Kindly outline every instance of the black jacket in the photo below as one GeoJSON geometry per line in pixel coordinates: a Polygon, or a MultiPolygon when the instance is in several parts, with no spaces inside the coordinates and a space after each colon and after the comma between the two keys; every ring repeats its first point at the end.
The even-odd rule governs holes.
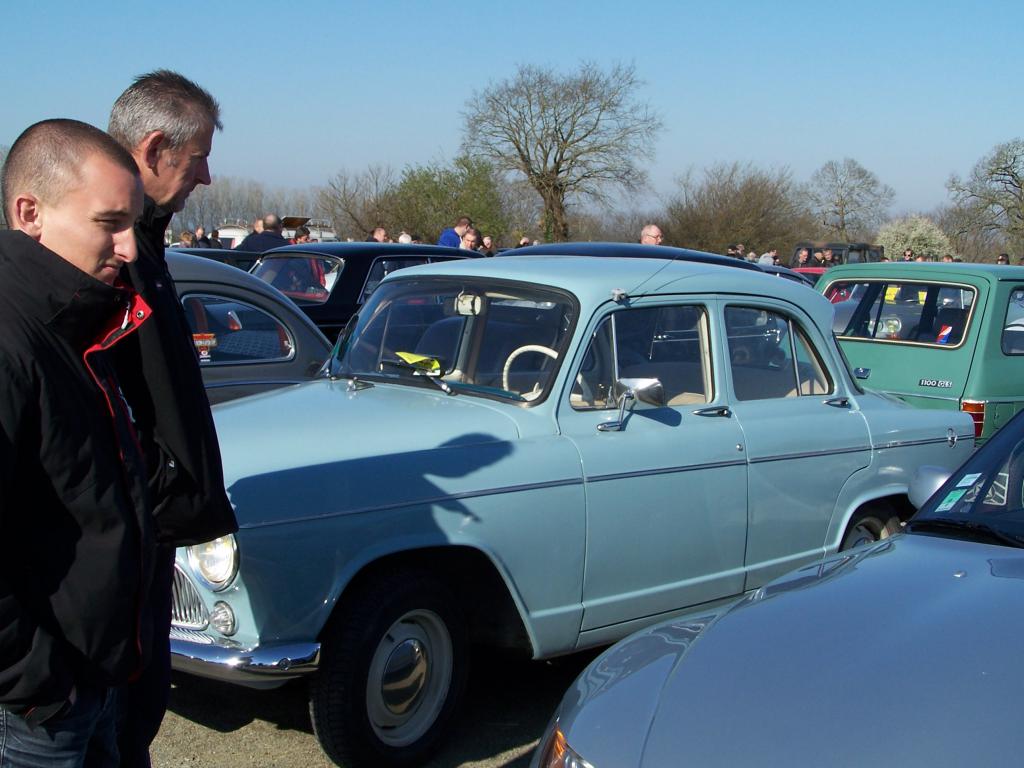
{"type": "Polygon", "coordinates": [[[139,258],[127,267],[123,276],[153,310],[153,321],[143,326],[138,334],[141,378],[126,383],[141,431],[152,438],[162,454],[162,467],[154,470],[153,492],[159,542],[181,546],[200,543],[237,530],[234,514],[225,492],[219,446],[192,339],[192,335],[166,265],[164,250],[164,233],[172,215],[161,210],[147,196],[142,216],[135,227],[139,258]]]}
{"type": "Polygon", "coordinates": [[[249,233],[239,244],[236,249],[240,251],[255,252],[261,253],[271,249],[280,247],[290,244],[280,233],[269,231],[249,233]]]}
{"type": "Polygon", "coordinates": [[[119,384],[123,350],[149,321],[149,308],[127,288],[117,289],[92,278],[21,232],[0,232],[0,512],[0,705],[30,717],[34,711],[58,711],[75,684],[113,685],[128,681],[148,660],[152,622],[146,612],[153,571],[155,543],[144,450],[119,384]]]}

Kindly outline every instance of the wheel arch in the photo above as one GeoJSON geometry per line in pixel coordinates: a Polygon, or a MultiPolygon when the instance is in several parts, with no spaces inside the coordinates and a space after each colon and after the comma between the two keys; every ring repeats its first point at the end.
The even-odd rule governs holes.
{"type": "Polygon", "coordinates": [[[909,501],[907,487],[899,485],[891,485],[865,491],[852,498],[838,508],[833,518],[833,523],[830,527],[826,544],[827,551],[831,553],[836,552],[851,523],[864,514],[873,512],[884,520],[895,515],[902,524],[917,511],[909,501]]]}
{"type": "Polygon", "coordinates": [[[519,597],[509,584],[507,576],[488,554],[474,547],[455,545],[429,545],[421,547],[379,554],[363,563],[342,586],[335,600],[326,624],[319,634],[321,639],[332,621],[344,614],[347,603],[367,585],[386,574],[390,575],[403,570],[430,574],[442,580],[456,598],[464,611],[472,642],[534,654],[537,645],[519,597]]]}

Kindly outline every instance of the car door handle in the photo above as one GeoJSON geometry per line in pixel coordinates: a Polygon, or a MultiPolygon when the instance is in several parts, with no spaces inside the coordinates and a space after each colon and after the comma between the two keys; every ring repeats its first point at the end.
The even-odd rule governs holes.
{"type": "Polygon", "coordinates": [[[715,406],[695,410],[691,412],[695,415],[707,417],[731,417],[731,411],[728,407],[722,406],[715,406]]]}
{"type": "Polygon", "coordinates": [[[851,405],[848,397],[838,397],[825,400],[823,404],[838,408],[847,408],[851,405]]]}

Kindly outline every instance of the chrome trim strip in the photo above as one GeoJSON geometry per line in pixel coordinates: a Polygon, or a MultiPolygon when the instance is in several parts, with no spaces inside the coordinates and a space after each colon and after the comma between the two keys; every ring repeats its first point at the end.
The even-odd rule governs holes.
{"type": "Polygon", "coordinates": [[[669,467],[650,470],[638,470],[626,472],[591,476],[587,478],[587,482],[598,482],[677,473],[745,465],[747,461],[743,459],[733,460],[690,465],[669,467]]]}
{"type": "Polygon", "coordinates": [[[798,452],[765,457],[750,458],[749,463],[752,464],[769,463],[784,460],[803,459],[865,452],[869,452],[873,449],[868,445],[840,449],[798,452]]]}
{"type": "MultiPolygon", "coordinates": [[[[879,444],[875,450],[883,450],[893,448],[938,444],[948,444],[949,440],[948,435],[940,438],[932,438],[916,440],[898,441],[891,441],[879,444]]],[[[956,434],[957,440],[973,440],[974,436],[973,432],[969,434],[956,434]]]]}
{"type": "Polygon", "coordinates": [[[183,639],[172,634],[170,640],[171,661],[173,669],[198,676],[254,686],[279,684],[291,679],[307,675],[316,671],[320,663],[320,644],[315,642],[292,643],[257,647],[249,649],[240,648],[235,645],[213,643],[209,644],[183,639]]]}
{"type": "Polygon", "coordinates": [[[583,478],[568,478],[564,479],[523,484],[471,491],[435,497],[410,500],[389,504],[370,506],[328,513],[289,518],[285,520],[240,524],[240,528],[251,529],[324,519],[333,517],[399,509],[415,504],[439,504],[450,501],[484,497],[493,495],[583,484],[583,478]]]}

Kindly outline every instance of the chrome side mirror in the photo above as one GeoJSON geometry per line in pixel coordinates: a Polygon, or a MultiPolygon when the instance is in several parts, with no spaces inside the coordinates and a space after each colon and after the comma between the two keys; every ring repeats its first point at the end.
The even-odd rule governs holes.
{"type": "Polygon", "coordinates": [[[918,468],[912,478],[908,491],[908,499],[915,509],[920,509],[937,490],[952,476],[949,470],[936,466],[926,465],[918,468]]]}
{"type": "Polygon", "coordinates": [[[616,381],[615,390],[619,404],[618,420],[598,423],[598,431],[619,431],[624,430],[627,406],[632,410],[639,408],[641,404],[650,408],[664,407],[667,403],[663,386],[658,378],[624,378],[616,381]]]}

